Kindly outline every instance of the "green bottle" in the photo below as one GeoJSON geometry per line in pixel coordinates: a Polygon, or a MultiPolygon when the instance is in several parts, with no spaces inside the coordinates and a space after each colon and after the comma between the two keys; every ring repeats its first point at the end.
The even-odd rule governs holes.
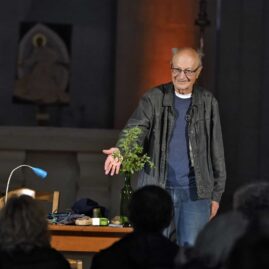
{"type": "Polygon", "coordinates": [[[120,210],[120,213],[122,220],[123,225],[128,226],[129,226],[128,213],[128,206],[131,199],[132,193],[133,195],[133,190],[131,184],[131,175],[129,174],[125,174],[124,177],[124,185],[122,189],[121,190],[120,210]]]}

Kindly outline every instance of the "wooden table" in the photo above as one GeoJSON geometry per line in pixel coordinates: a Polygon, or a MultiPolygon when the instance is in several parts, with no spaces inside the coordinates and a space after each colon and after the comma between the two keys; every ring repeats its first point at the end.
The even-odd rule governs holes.
{"type": "Polygon", "coordinates": [[[87,226],[65,225],[60,225],[50,224],[49,228],[51,235],[51,246],[60,251],[73,252],[97,252],[111,245],[120,239],[127,234],[134,230],[131,228],[127,228],[103,226],[87,226]]]}

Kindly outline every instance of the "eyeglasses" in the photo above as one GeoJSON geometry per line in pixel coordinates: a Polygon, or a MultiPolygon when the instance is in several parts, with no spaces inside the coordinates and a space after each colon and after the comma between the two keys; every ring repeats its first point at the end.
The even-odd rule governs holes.
{"type": "Polygon", "coordinates": [[[192,70],[188,69],[174,68],[176,67],[171,66],[171,70],[174,75],[180,75],[182,72],[186,75],[184,76],[190,77],[194,76],[194,75],[196,72],[201,66],[200,64],[196,69],[192,70]]]}

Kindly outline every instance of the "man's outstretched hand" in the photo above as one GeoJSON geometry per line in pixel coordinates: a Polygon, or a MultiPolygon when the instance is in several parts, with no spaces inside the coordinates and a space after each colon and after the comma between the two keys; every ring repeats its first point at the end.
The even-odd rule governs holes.
{"type": "Polygon", "coordinates": [[[118,158],[114,158],[112,155],[115,151],[119,151],[119,149],[114,147],[115,148],[105,149],[104,148],[103,153],[107,155],[107,157],[104,166],[105,173],[106,175],[110,174],[112,176],[119,173],[121,162],[118,158]]]}

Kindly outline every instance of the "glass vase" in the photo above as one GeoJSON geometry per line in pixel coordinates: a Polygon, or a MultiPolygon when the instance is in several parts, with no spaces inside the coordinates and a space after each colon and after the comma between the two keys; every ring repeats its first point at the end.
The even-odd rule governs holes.
{"type": "Polygon", "coordinates": [[[120,209],[120,213],[122,220],[123,224],[129,223],[128,218],[128,206],[131,199],[132,193],[133,195],[133,190],[131,184],[131,175],[129,174],[125,174],[124,177],[124,184],[122,189],[121,190],[120,209]]]}

